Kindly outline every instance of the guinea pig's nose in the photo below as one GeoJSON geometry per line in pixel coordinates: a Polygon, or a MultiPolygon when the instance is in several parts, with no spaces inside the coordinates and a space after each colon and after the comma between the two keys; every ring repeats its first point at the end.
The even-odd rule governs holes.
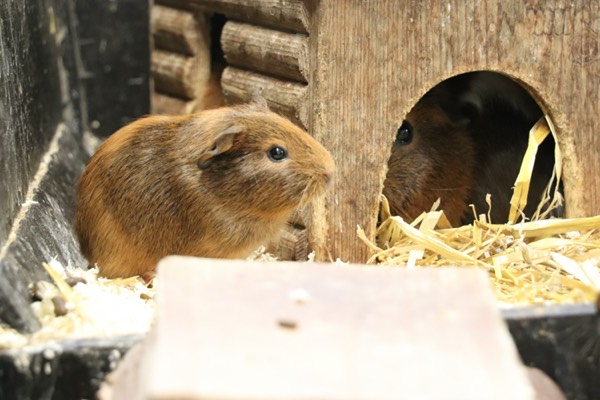
{"type": "Polygon", "coordinates": [[[325,184],[329,184],[331,181],[335,173],[335,168],[333,165],[332,167],[324,169],[322,173],[323,179],[324,177],[325,184]]]}

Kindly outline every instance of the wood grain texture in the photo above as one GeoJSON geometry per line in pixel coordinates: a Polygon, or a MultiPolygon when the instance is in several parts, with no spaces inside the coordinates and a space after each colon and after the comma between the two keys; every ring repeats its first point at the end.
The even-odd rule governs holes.
{"type": "Polygon", "coordinates": [[[299,83],[281,80],[257,73],[231,67],[227,67],[224,71],[221,80],[222,88],[226,103],[231,104],[246,102],[250,101],[254,93],[260,93],[266,100],[271,110],[280,114],[288,118],[297,124],[306,127],[307,119],[306,99],[307,93],[307,86],[299,83]]]}
{"type": "MultiPolygon", "coordinates": [[[[59,71],[55,60],[60,53],[49,27],[54,17],[46,12],[44,3],[39,1],[5,3],[0,7],[0,181],[0,249],[8,237],[14,220],[17,216],[25,198],[30,183],[34,177],[39,163],[48,147],[57,126],[63,118],[61,102],[60,84],[70,84],[69,76],[71,71],[59,71]]],[[[63,23],[58,27],[73,35],[63,23]]],[[[65,41],[65,46],[71,40],[70,36],[65,41]]],[[[64,55],[68,63],[69,55],[64,55]]],[[[66,53],[71,50],[60,50],[66,53]]]]}
{"type": "Polygon", "coordinates": [[[156,91],[182,98],[183,99],[192,99],[196,97],[203,84],[210,78],[210,61],[199,60],[197,57],[189,57],[176,53],[155,49],[152,54],[152,61],[151,68],[156,91]]]}
{"type": "Polygon", "coordinates": [[[223,14],[232,19],[239,20],[291,32],[307,33],[309,29],[308,22],[308,12],[304,1],[300,0],[159,0],[158,3],[180,8],[205,12],[214,12],[223,14]]]}
{"type": "MultiPolygon", "coordinates": [[[[391,399],[421,398],[430,399],[533,399],[533,392],[514,346],[499,314],[486,272],[475,269],[434,269],[402,270],[397,268],[349,265],[286,263],[259,263],[240,260],[219,260],[171,256],[159,263],[156,320],[143,346],[141,380],[129,379],[127,384],[139,384],[148,399],[391,399]]],[[[118,388],[118,377],[109,380],[118,388]]]]}
{"type": "Polygon", "coordinates": [[[600,86],[600,3],[584,1],[496,1],[464,2],[457,0],[351,2],[323,0],[314,4],[310,30],[311,68],[308,123],[310,132],[332,152],[338,168],[331,195],[314,207],[310,237],[320,259],[331,257],[356,262],[365,262],[369,253],[356,234],[357,225],[363,226],[370,237],[374,235],[381,191],[391,147],[397,128],[406,114],[423,94],[442,80],[460,73],[477,70],[491,70],[507,74],[525,85],[550,115],[558,131],[558,140],[564,155],[563,165],[567,215],[573,217],[600,213],[600,121],[600,103],[598,91],[600,86]]]}
{"type": "Polygon", "coordinates": [[[210,39],[208,25],[203,14],[197,14],[167,7],[157,5],[152,8],[151,14],[152,22],[152,29],[155,48],[169,51],[189,56],[209,57],[210,53],[210,39]]]}
{"type": "Polygon", "coordinates": [[[229,65],[261,72],[279,77],[306,83],[308,74],[308,39],[306,35],[286,33],[249,24],[230,21],[225,24],[221,38],[221,44],[226,59],[229,65]]]}

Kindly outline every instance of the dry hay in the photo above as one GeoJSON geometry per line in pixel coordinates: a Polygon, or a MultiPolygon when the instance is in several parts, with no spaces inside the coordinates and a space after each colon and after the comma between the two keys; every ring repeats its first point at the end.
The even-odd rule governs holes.
{"type": "MultiPolygon", "coordinates": [[[[52,281],[40,281],[31,283],[30,291],[38,298],[29,305],[40,322],[42,328],[31,334],[22,334],[7,326],[0,325],[0,350],[19,348],[30,345],[36,345],[63,339],[100,338],[114,337],[123,335],[146,334],[153,320],[155,305],[154,298],[159,280],[155,278],[148,282],[138,276],[112,279],[100,277],[98,268],[84,269],[63,265],[55,260],[43,264],[52,281]],[[69,282],[75,277],[78,283],[69,282]]],[[[265,247],[261,246],[246,259],[250,261],[276,261],[276,257],[268,253],[265,247]]]]}
{"type": "Polygon", "coordinates": [[[411,268],[426,266],[438,267],[451,266],[480,267],[488,270],[499,302],[525,304],[587,302],[595,300],[600,289],[600,216],[574,219],[549,219],[550,212],[563,203],[557,186],[551,183],[560,181],[561,171],[561,156],[559,148],[555,147],[555,167],[553,176],[531,221],[517,221],[520,216],[519,210],[525,207],[537,147],[549,134],[554,132],[550,121],[544,117],[530,131],[529,142],[515,186],[509,218],[507,224],[490,224],[488,215],[476,215],[476,220],[473,224],[454,228],[450,226],[442,211],[438,211],[439,201],[435,204],[430,212],[424,213],[410,224],[400,217],[391,215],[387,200],[383,198],[381,210],[381,223],[376,234],[376,244],[369,240],[362,229],[358,227],[358,234],[374,253],[369,262],[411,268]]]}
{"type": "Polygon", "coordinates": [[[8,327],[0,325],[0,350],[39,344],[62,339],[99,338],[133,334],[143,334],[149,329],[154,313],[154,298],[155,288],[149,286],[138,277],[119,279],[110,279],[99,277],[97,267],[87,270],[69,266],[65,267],[55,260],[43,265],[54,282],[39,281],[32,284],[30,289],[39,299],[31,303],[30,307],[40,322],[42,328],[30,335],[23,335],[8,327]],[[67,282],[75,277],[79,281],[71,287],[67,282]],[[59,307],[62,312],[56,312],[59,307]]]}

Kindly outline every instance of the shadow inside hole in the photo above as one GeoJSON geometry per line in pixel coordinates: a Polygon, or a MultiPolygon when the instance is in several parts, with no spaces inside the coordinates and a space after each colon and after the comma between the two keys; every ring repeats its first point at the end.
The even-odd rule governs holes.
{"type": "Polygon", "coordinates": [[[200,97],[195,109],[196,112],[204,110],[218,108],[224,106],[225,102],[220,81],[223,71],[227,64],[224,55],[220,40],[224,26],[227,20],[225,16],[221,14],[215,13],[210,16],[210,79],[204,84],[204,88],[200,92],[200,97]]]}
{"type": "Polygon", "coordinates": [[[223,69],[226,67],[226,62],[223,50],[220,42],[223,28],[228,19],[222,14],[215,13],[210,16],[210,38],[211,44],[210,48],[211,60],[211,71],[218,74],[219,80],[223,69]]]}
{"type": "MultiPolygon", "coordinates": [[[[472,223],[474,216],[469,204],[474,204],[477,214],[489,213],[492,223],[505,223],[508,218],[513,187],[528,143],[529,131],[543,115],[541,108],[526,90],[510,78],[498,73],[486,71],[478,71],[455,76],[440,83],[424,95],[411,110],[398,130],[389,162],[383,193],[389,200],[392,213],[411,221],[423,212],[429,211],[436,200],[441,199],[440,206],[453,226],[472,223]],[[491,211],[487,204],[485,196],[491,194],[491,211]]],[[[554,166],[554,140],[550,134],[539,147],[524,215],[530,219],[535,212],[552,174],[554,166]]],[[[553,216],[562,216],[563,207],[553,210],[553,216]]]]}

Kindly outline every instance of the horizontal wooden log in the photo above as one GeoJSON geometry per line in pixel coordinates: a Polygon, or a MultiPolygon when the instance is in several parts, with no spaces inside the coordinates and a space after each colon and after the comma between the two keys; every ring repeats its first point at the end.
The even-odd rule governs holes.
{"type": "Polygon", "coordinates": [[[230,18],[292,32],[309,33],[309,15],[304,1],[300,0],[156,0],[156,3],[189,10],[204,12],[214,12],[223,14],[230,18]]]}
{"type": "Polygon", "coordinates": [[[155,48],[191,56],[209,57],[210,51],[210,30],[204,14],[198,14],[163,6],[157,5],[152,8],[151,14],[152,20],[152,30],[155,48]]]}
{"type": "Polygon", "coordinates": [[[154,80],[156,91],[169,94],[186,99],[192,99],[196,98],[202,84],[208,80],[210,76],[210,60],[200,60],[195,57],[189,57],[175,53],[158,50],[154,50],[152,54],[152,73],[154,80]]]}
{"type": "Polygon", "coordinates": [[[197,100],[186,100],[161,93],[155,92],[152,95],[152,114],[173,115],[179,115],[192,113],[196,107],[197,100]]]}
{"type": "Polygon", "coordinates": [[[246,69],[254,70],[268,74],[301,82],[308,82],[309,69],[308,64],[308,36],[302,34],[286,33],[250,24],[230,21],[225,24],[221,37],[221,45],[228,64],[246,69]]]}
{"type": "Polygon", "coordinates": [[[307,96],[307,85],[294,82],[286,81],[256,73],[231,67],[227,67],[224,71],[221,80],[221,84],[226,103],[231,104],[246,102],[250,100],[255,93],[260,93],[264,97],[272,111],[279,113],[296,123],[306,128],[308,116],[306,104],[307,96]]]}

